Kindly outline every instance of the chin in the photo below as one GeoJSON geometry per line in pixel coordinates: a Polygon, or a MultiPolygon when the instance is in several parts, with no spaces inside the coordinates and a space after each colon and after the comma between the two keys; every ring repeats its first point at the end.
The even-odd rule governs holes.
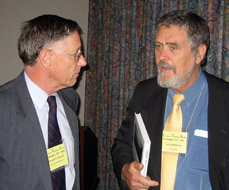
{"type": "Polygon", "coordinates": [[[76,78],[71,84],[72,85],[68,87],[70,87],[74,86],[76,84],[77,80],[76,78]]]}
{"type": "Polygon", "coordinates": [[[167,74],[161,74],[163,75],[159,75],[158,80],[162,83],[171,83],[169,82],[174,80],[174,77],[167,74]]]}
{"type": "Polygon", "coordinates": [[[158,82],[159,86],[166,88],[170,88],[174,86],[174,79],[170,77],[162,77],[164,76],[158,78],[158,82]]]}

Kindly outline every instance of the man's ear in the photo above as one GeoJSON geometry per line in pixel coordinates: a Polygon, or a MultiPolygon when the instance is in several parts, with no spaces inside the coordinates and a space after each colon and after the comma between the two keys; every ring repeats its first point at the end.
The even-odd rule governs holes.
{"type": "Polygon", "coordinates": [[[48,69],[50,68],[52,64],[52,60],[54,55],[52,53],[49,49],[42,49],[40,52],[38,57],[40,62],[41,66],[47,69],[48,69]]]}
{"type": "Polygon", "coordinates": [[[204,58],[207,50],[206,45],[202,44],[198,47],[196,54],[196,64],[200,64],[204,58]]]}

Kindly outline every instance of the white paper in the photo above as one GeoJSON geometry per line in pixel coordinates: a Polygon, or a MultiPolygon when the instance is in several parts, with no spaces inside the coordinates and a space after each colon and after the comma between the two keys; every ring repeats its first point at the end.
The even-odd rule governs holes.
{"type": "Polygon", "coordinates": [[[204,138],[208,138],[208,131],[197,129],[196,129],[194,133],[195,136],[203,137],[204,138]]]}

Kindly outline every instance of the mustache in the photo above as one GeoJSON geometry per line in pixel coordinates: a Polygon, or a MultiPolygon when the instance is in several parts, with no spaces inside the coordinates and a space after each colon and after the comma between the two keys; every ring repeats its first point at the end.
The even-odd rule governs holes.
{"type": "Polygon", "coordinates": [[[160,60],[158,63],[157,67],[159,71],[161,68],[171,69],[175,72],[173,73],[176,73],[176,68],[173,66],[169,65],[166,61],[160,60]]]}

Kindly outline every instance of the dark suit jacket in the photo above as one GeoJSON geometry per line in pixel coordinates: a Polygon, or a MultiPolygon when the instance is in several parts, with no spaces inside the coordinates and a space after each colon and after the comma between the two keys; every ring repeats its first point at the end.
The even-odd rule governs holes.
{"type": "MultiPolygon", "coordinates": [[[[49,167],[45,145],[41,129],[37,115],[26,85],[23,72],[16,78],[16,79],[0,87],[0,190],[52,190],[52,185],[49,167]]],[[[64,108],[74,138],[75,152],[75,166],[76,178],[73,190],[79,190],[79,155],[78,120],[76,115],[76,111],[78,102],[78,96],[74,89],[68,88],[58,92],[64,108]]]]}
{"type": "MultiPolygon", "coordinates": [[[[137,85],[136,89],[127,109],[127,117],[123,122],[118,134],[114,142],[112,149],[113,168],[117,177],[121,182],[121,170],[124,165],[133,161],[132,150],[132,141],[134,112],[139,112],[141,113],[149,135],[151,142],[151,149],[148,167],[148,175],[154,180],[160,182],[161,164],[161,157],[162,135],[164,115],[167,93],[167,89],[159,87],[157,83],[157,78],[146,80],[137,85]]],[[[205,73],[208,82],[209,92],[208,119],[208,132],[209,166],[210,180],[213,190],[229,190],[229,84],[226,82],[209,74],[205,73]]],[[[150,189],[160,189],[158,187],[150,189]]]]}

